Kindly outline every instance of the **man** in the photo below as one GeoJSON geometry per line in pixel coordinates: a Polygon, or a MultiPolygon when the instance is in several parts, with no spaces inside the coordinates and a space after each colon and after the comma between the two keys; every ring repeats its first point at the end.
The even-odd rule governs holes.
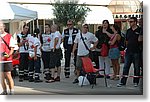
{"type": "Polygon", "coordinates": [[[23,82],[23,80],[28,80],[28,62],[29,50],[28,49],[29,45],[28,40],[29,36],[28,32],[29,28],[26,24],[23,26],[23,31],[19,34],[17,34],[17,40],[19,48],[20,57],[19,62],[20,60],[19,73],[19,82],[23,82]]]}
{"type": "Polygon", "coordinates": [[[50,83],[57,81],[60,81],[61,64],[61,50],[60,46],[62,38],[60,33],[59,32],[58,30],[57,32],[58,26],[54,24],[54,25],[51,26],[51,35],[50,50],[51,48],[50,55],[50,60],[49,64],[51,72],[51,79],[45,82],[50,83]],[[57,76],[55,76],[55,66],[57,69],[57,76]]]}
{"type": "MultiPolygon", "coordinates": [[[[64,30],[62,34],[63,38],[63,42],[65,53],[64,51],[65,55],[65,70],[64,68],[65,72],[65,77],[68,78],[69,78],[70,72],[70,61],[71,53],[73,48],[74,40],[78,32],[79,34],[80,31],[78,29],[73,27],[73,21],[72,20],[68,20],[67,22],[67,26],[68,28],[64,30]]],[[[76,53],[74,57],[74,62],[76,62],[76,53]]],[[[74,65],[76,65],[75,63],[74,65]]]]}
{"type": "MultiPolygon", "coordinates": [[[[126,36],[126,44],[127,48],[125,56],[125,62],[123,70],[123,77],[121,79],[121,83],[116,86],[121,87],[122,85],[126,85],[127,77],[125,76],[128,76],[130,67],[133,62],[134,66],[134,76],[140,76],[140,69],[139,65],[140,57],[140,51],[138,38],[141,32],[141,28],[137,25],[137,18],[135,17],[131,17],[129,20],[130,27],[127,31],[126,36]]],[[[134,77],[133,79],[134,87],[137,87],[139,83],[139,77],[134,77]]]]}
{"type": "Polygon", "coordinates": [[[78,80],[79,74],[80,76],[80,72],[82,69],[82,62],[81,57],[85,57],[89,56],[89,50],[87,50],[90,49],[91,51],[95,49],[98,42],[98,40],[92,33],[88,32],[88,28],[89,29],[87,24],[84,24],[82,27],[82,33],[80,33],[78,33],[74,41],[74,44],[72,53],[73,55],[76,49],[78,44],[77,59],[76,65],[77,69],[76,67],[77,73],[77,77],[74,81],[73,83],[77,83],[79,82],[78,80]],[[87,49],[85,45],[86,43],[87,47],[89,48],[87,49]],[[83,39],[82,40],[81,35],[82,34],[83,39]],[[84,39],[85,44],[84,45],[83,41],[84,39]],[[91,47],[91,44],[93,44],[93,47],[91,47]]]}
{"type": "Polygon", "coordinates": [[[29,82],[33,82],[34,81],[35,83],[42,82],[41,78],[40,80],[40,75],[41,61],[41,44],[39,38],[38,40],[38,35],[40,32],[40,31],[37,27],[34,31],[34,34],[31,35],[28,40],[29,44],[29,82]]]}
{"type": "Polygon", "coordinates": [[[6,79],[8,80],[9,90],[10,88],[10,93],[9,93],[10,95],[14,94],[14,82],[11,75],[12,67],[13,69],[12,62],[12,55],[14,51],[15,43],[15,42],[12,36],[6,32],[5,32],[4,28],[5,30],[5,26],[1,20],[0,23],[0,47],[1,45],[0,52],[1,56],[0,57],[0,63],[2,67],[1,68],[1,83],[3,90],[4,91],[0,94],[5,95],[9,94],[8,93],[7,90],[6,79]]]}
{"type": "Polygon", "coordinates": [[[51,76],[49,64],[50,58],[50,48],[51,36],[50,32],[51,34],[50,29],[50,25],[49,24],[45,24],[45,33],[41,35],[40,34],[40,39],[42,46],[42,50],[41,48],[42,52],[42,59],[44,67],[44,71],[45,77],[43,77],[47,80],[49,80],[51,76]]]}

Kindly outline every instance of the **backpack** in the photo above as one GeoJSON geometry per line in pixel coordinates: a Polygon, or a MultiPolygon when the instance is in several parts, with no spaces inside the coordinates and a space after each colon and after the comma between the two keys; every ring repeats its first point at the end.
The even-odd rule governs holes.
{"type": "Polygon", "coordinates": [[[118,47],[120,51],[124,51],[126,47],[125,44],[126,46],[125,41],[125,36],[122,32],[120,35],[121,37],[120,41],[118,43],[118,47]]]}

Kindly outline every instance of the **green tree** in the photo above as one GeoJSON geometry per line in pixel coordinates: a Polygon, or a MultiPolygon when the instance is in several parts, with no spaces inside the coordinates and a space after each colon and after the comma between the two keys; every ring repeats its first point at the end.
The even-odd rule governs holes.
{"type": "Polygon", "coordinates": [[[56,18],[55,17],[55,21],[62,25],[66,26],[66,23],[68,19],[70,19],[74,20],[75,26],[78,22],[82,22],[81,23],[85,21],[85,17],[87,16],[87,12],[91,11],[89,7],[85,7],[87,6],[85,4],[81,5],[78,5],[78,0],[66,0],[60,1],[61,0],[57,1],[55,1],[57,2],[52,5],[54,7],[53,9],[53,13],[56,18]]]}

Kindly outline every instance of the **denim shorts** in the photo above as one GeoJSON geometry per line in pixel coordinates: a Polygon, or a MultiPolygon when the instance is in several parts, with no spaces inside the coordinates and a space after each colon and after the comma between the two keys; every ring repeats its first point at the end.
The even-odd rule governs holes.
{"type": "Polygon", "coordinates": [[[110,48],[109,51],[109,55],[108,55],[110,59],[119,59],[120,55],[120,52],[118,48],[110,48]]]}

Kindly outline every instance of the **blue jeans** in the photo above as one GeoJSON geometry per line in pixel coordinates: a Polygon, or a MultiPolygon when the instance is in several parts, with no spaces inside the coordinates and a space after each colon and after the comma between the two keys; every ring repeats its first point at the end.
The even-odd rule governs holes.
{"type": "MultiPolygon", "coordinates": [[[[140,68],[139,64],[140,58],[140,54],[138,53],[126,53],[125,56],[125,61],[123,71],[123,75],[128,75],[129,74],[129,70],[132,63],[134,64],[134,76],[140,76],[140,68]]],[[[124,86],[125,85],[127,80],[127,77],[122,77],[121,82],[124,86]]],[[[133,79],[133,83],[137,83],[138,85],[139,81],[139,78],[134,77],[133,79]]]]}

